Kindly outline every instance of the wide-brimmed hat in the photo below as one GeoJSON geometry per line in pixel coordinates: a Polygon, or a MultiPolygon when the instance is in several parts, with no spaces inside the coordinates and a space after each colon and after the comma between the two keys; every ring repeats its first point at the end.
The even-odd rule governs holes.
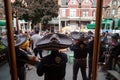
{"type": "MultiPolygon", "coordinates": [[[[26,42],[27,40],[27,36],[23,35],[14,35],[14,38],[15,46],[19,46],[26,42]]],[[[1,41],[7,48],[8,44],[7,37],[3,37],[5,38],[1,38],[0,42],[1,41]]]]}
{"type": "Polygon", "coordinates": [[[115,33],[113,34],[112,35],[113,40],[114,39],[118,39],[119,37],[119,33],[115,33]]]}
{"type": "Polygon", "coordinates": [[[74,31],[69,34],[71,34],[71,38],[76,39],[80,39],[81,35],[79,32],[75,31],[74,31]]]}
{"type": "Polygon", "coordinates": [[[53,33],[54,34],[49,34],[43,37],[42,39],[38,40],[37,45],[40,49],[49,50],[56,50],[68,48],[72,43],[72,39],[70,38],[66,35],[65,34],[53,33]]]}

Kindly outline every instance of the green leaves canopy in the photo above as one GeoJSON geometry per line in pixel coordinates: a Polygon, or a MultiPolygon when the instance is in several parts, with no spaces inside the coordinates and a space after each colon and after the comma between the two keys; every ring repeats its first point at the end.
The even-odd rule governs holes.
{"type": "Polygon", "coordinates": [[[33,24],[36,24],[40,22],[44,25],[46,25],[48,22],[49,21],[54,17],[57,17],[58,16],[58,12],[59,6],[57,2],[59,0],[25,0],[25,2],[21,0],[16,0],[13,4],[12,2],[13,14],[16,14],[17,12],[17,16],[19,19],[23,19],[27,21],[32,21],[33,24]]]}

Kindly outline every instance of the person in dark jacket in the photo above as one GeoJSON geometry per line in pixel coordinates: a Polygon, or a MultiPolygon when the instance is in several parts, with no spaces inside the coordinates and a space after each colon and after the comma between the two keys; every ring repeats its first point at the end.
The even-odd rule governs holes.
{"type": "Polygon", "coordinates": [[[18,78],[19,78],[19,80],[26,80],[26,67],[25,67],[26,63],[29,63],[30,64],[31,62],[38,61],[37,57],[34,57],[34,56],[28,55],[28,53],[25,51],[21,49],[19,47],[15,47],[15,52],[16,52],[17,73],[18,72],[18,78]],[[30,62],[30,63],[29,62],[30,62]]]}
{"type": "Polygon", "coordinates": [[[86,68],[87,60],[87,55],[88,51],[86,43],[84,43],[84,35],[80,35],[80,33],[78,32],[73,32],[72,31],[71,36],[74,40],[73,41],[73,45],[69,48],[74,52],[74,56],[73,71],[73,80],[77,80],[77,77],[78,73],[80,67],[81,71],[81,72],[83,80],[87,80],[86,68]]]}
{"type": "MultiPolygon", "coordinates": [[[[110,54],[107,64],[107,66],[106,66],[108,70],[114,70],[115,68],[116,63],[119,55],[120,55],[120,42],[118,41],[119,35],[115,33],[112,35],[112,42],[110,44],[110,54]]],[[[111,78],[109,74],[107,74],[106,79],[110,80],[109,79],[111,78]]]]}
{"type": "Polygon", "coordinates": [[[58,51],[61,49],[65,49],[69,47],[72,43],[71,37],[70,39],[68,36],[67,36],[63,34],[55,33],[51,33],[53,34],[49,34],[45,36],[41,39],[39,41],[37,45],[40,49],[49,50],[51,51],[51,54],[47,56],[42,58],[40,63],[39,64],[37,68],[37,74],[40,76],[44,75],[44,80],[65,80],[66,69],[66,65],[68,58],[67,60],[67,55],[64,53],[58,51]]]}
{"type": "Polygon", "coordinates": [[[66,67],[67,59],[67,55],[63,53],[59,53],[58,51],[52,51],[51,54],[43,58],[40,63],[37,69],[37,73],[40,77],[41,76],[44,74],[45,75],[44,80],[64,80],[65,79],[66,67]]]}
{"type": "Polygon", "coordinates": [[[87,49],[86,44],[81,41],[77,43],[72,46],[71,49],[74,53],[74,58],[73,71],[73,80],[77,80],[77,75],[80,67],[82,75],[83,79],[83,80],[87,80],[86,68],[87,60],[87,51],[88,53],[87,49]]]}
{"type": "Polygon", "coordinates": [[[112,41],[110,45],[111,48],[110,50],[111,52],[110,52],[110,58],[109,57],[108,68],[109,70],[114,69],[114,65],[116,63],[118,55],[120,54],[120,46],[119,45],[120,42],[118,41],[119,35],[116,35],[116,33],[115,33],[112,35],[112,41]],[[113,61],[113,60],[115,60],[113,61]],[[114,63],[113,63],[114,62],[114,63]]]}

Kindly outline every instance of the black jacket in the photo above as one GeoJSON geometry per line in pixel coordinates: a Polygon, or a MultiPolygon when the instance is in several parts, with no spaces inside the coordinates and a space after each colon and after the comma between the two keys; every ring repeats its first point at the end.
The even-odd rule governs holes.
{"type": "Polygon", "coordinates": [[[39,65],[37,69],[37,73],[40,77],[41,76],[44,74],[45,75],[44,80],[63,80],[65,76],[66,70],[67,55],[63,53],[51,53],[51,54],[43,58],[39,64],[39,65]]]}
{"type": "MultiPolygon", "coordinates": [[[[26,62],[24,61],[28,61],[28,57],[27,54],[28,56],[27,52],[22,50],[18,48],[15,48],[16,58],[16,60],[17,68],[24,67],[24,66],[26,62]]],[[[9,61],[8,49],[7,47],[4,51],[8,60],[8,63],[9,61]]]]}
{"type": "Polygon", "coordinates": [[[72,45],[70,48],[74,53],[74,57],[75,59],[86,58],[87,56],[88,51],[87,46],[85,43],[81,42],[77,43],[76,45],[72,45]],[[80,47],[82,44],[83,48],[80,47]]]}

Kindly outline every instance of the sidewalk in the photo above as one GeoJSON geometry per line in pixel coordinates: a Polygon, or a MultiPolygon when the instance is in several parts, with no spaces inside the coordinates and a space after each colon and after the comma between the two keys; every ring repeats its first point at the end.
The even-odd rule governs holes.
{"type": "MultiPolygon", "coordinates": [[[[10,80],[9,67],[7,63],[5,64],[4,65],[0,67],[0,80],[10,80]]],[[[28,71],[27,69],[27,80],[43,80],[44,79],[43,75],[42,77],[39,77],[36,73],[36,68],[34,67],[33,69],[28,71]]],[[[67,63],[66,71],[66,75],[65,80],[72,80],[72,71],[73,69],[72,68],[73,64],[69,63],[67,63]]],[[[105,77],[104,73],[102,72],[98,72],[98,79],[96,80],[106,80],[105,77]]],[[[80,69],[78,75],[78,80],[82,80],[82,75],[81,77],[80,69]]]]}
{"type": "MultiPolygon", "coordinates": [[[[11,80],[10,77],[9,71],[9,67],[7,63],[1,66],[0,67],[0,80],[11,80]]],[[[32,70],[27,70],[27,80],[44,80],[44,79],[43,75],[42,77],[39,77],[36,73],[36,69],[34,66],[32,70]]],[[[72,80],[73,64],[73,62],[68,62],[66,68],[66,73],[65,80],[72,80]]],[[[98,78],[97,76],[98,79],[96,80],[106,80],[105,77],[104,73],[105,74],[104,72],[98,72],[98,78]]],[[[78,80],[82,80],[82,78],[80,70],[79,71],[78,76],[78,80]]],[[[45,52],[44,51],[43,56],[46,56],[48,54],[45,52]]],[[[72,52],[68,52],[65,54],[72,54],[72,52]]],[[[87,73],[88,71],[88,66],[87,68],[87,73]]]]}

